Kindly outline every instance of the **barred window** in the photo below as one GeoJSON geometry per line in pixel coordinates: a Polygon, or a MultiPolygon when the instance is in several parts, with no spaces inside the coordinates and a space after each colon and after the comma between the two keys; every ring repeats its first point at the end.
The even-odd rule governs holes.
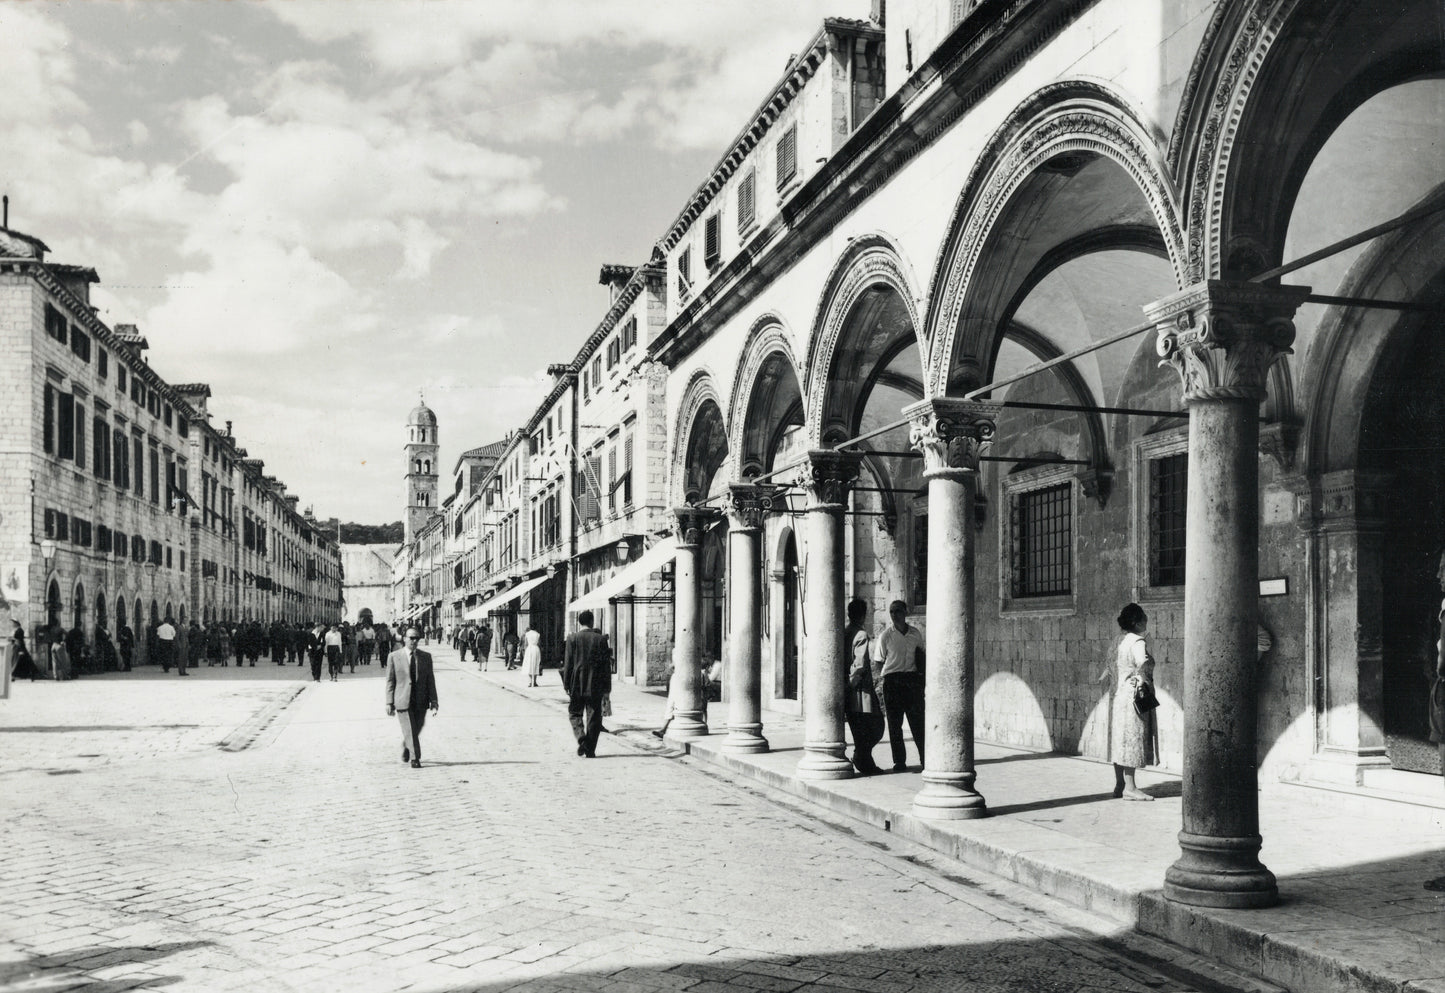
{"type": "Polygon", "coordinates": [[[1072,506],[1072,482],[1014,494],[1012,510],[1013,539],[1013,562],[1012,595],[1016,598],[1064,595],[1072,593],[1072,506]]]}
{"type": "Polygon", "coordinates": [[[740,233],[746,229],[755,219],[755,170],[749,170],[740,182],[737,191],[737,228],[740,233]]]}
{"type": "Polygon", "coordinates": [[[1149,577],[1151,586],[1181,586],[1185,580],[1185,547],[1188,457],[1186,452],[1149,460],[1149,577]]]}
{"type": "Polygon", "coordinates": [[[779,138],[776,147],[776,188],[781,191],[796,173],[796,143],[797,133],[796,124],[792,124],[779,138]]]}

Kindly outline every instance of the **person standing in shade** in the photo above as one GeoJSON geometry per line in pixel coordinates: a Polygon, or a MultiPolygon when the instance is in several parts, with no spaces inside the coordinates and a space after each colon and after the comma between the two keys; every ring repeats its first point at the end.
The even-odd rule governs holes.
{"type": "Polygon", "coordinates": [[[541,634],[530,623],[523,635],[523,664],[529,687],[537,687],[541,668],[542,655],[540,646],[541,634]]]}
{"type": "Polygon", "coordinates": [[[421,630],[413,627],[406,630],[404,647],[391,653],[387,662],[386,689],[387,715],[398,717],[403,739],[402,761],[409,761],[412,768],[421,768],[420,734],[424,726],[427,710],[436,713],[439,707],[431,654],[417,648],[421,630]]]}
{"type": "Polygon", "coordinates": [[[1147,614],[1138,604],[1130,602],[1123,608],[1116,621],[1123,633],[1117,648],[1113,671],[1114,691],[1111,707],[1110,754],[1115,774],[1113,797],[1139,801],[1152,801],[1154,797],[1138,788],[1135,781],[1135,769],[1154,762],[1155,717],[1153,709],[1140,713],[1135,706],[1136,695],[1141,685],[1148,683],[1152,689],[1155,662],[1149,652],[1144,638],[1148,624],[1147,614]]]}
{"type": "Polygon", "coordinates": [[[577,755],[595,758],[596,743],[601,732],[602,720],[601,710],[603,697],[610,693],[612,653],[607,635],[593,628],[593,614],[589,609],[578,613],[579,630],[566,637],[562,679],[569,696],[568,714],[577,743],[577,755]]]}
{"type": "Polygon", "coordinates": [[[843,636],[846,651],[843,657],[848,668],[845,698],[845,716],[854,741],[853,765],[861,775],[872,775],[881,771],[873,757],[873,749],[882,739],[885,723],[881,705],[875,692],[872,668],[871,640],[866,630],[867,602],[861,598],[854,598],[847,606],[848,619],[843,636]]]}
{"type": "Polygon", "coordinates": [[[484,620],[477,630],[476,653],[479,670],[486,671],[488,666],[488,659],[492,643],[492,633],[489,625],[484,620]]]}
{"type": "Polygon", "coordinates": [[[122,621],[119,628],[117,637],[123,671],[132,671],[135,647],[135,637],[132,629],[122,621]]]}
{"type": "Polygon", "coordinates": [[[905,716],[919,754],[920,765],[924,762],[924,643],[922,633],[915,627],[907,623],[907,604],[901,600],[894,600],[889,607],[890,623],[878,637],[876,657],[873,662],[874,683],[882,703],[889,734],[893,772],[906,771],[906,751],[902,733],[905,716]]]}

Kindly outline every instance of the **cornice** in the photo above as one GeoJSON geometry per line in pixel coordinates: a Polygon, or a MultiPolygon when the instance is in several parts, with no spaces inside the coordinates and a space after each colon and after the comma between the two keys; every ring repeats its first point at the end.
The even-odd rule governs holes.
{"type": "Polygon", "coordinates": [[[1013,0],[982,5],[967,17],[900,89],[888,97],[796,192],[773,219],[687,304],[649,348],[650,357],[674,366],[801,257],[807,245],[823,237],[958,122],[1034,54],[1053,39],[1098,0],[1013,0]]]}

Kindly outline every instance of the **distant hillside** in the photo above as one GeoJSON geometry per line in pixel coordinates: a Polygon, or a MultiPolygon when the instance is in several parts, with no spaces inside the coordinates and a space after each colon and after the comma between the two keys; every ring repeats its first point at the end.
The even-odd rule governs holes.
{"type": "Polygon", "coordinates": [[[381,525],[373,525],[353,523],[344,523],[340,525],[341,544],[401,544],[404,537],[404,527],[401,520],[393,523],[381,525]]]}

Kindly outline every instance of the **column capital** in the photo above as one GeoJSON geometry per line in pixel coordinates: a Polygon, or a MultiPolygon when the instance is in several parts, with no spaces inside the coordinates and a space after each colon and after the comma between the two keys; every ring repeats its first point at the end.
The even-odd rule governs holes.
{"type": "Polygon", "coordinates": [[[697,546],[702,542],[702,536],[709,524],[720,516],[721,512],[715,508],[707,506],[685,505],[674,508],[673,512],[677,525],[677,539],[680,546],[697,546]]]}
{"type": "Polygon", "coordinates": [[[910,446],[923,453],[926,477],[942,472],[977,471],[981,455],[990,446],[1001,404],[996,402],[976,401],[953,397],[934,397],[904,407],[903,414],[910,418],[910,446]]]}
{"type": "Polygon", "coordinates": [[[765,516],[773,509],[776,495],[781,487],[769,484],[730,484],[721,508],[727,513],[731,530],[757,530],[761,528],[765,516]]]}
{"type": "Polygon", "coordinates": [[[1155,324],[1161,364],[1170,364],[1181,377],[1185,401],[1220,399],[1263,400],[1269,369],[1280,356],[1291,353],[1295,334],[1294,315],[1311,291],[1307,286],[1274,286],[1234,281],[1208,280],[1144,307],[1146,318],[1155,324]]]}
{"type": "Polygon", "coordinates": [[[840,451],[829,449],[816,449],[806,452],[806,461],[802,468],[800,483],[808,492],[809,498],[808,509],[845,509],[849,494],[859,475],[863,454],[857,451],[840,451]]]}

